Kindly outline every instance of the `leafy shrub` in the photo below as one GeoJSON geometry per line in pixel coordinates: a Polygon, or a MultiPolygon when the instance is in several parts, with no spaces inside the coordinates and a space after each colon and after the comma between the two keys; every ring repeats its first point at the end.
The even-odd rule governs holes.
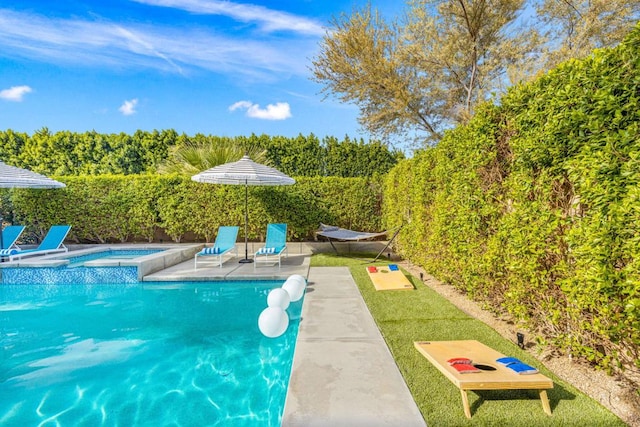
{"type": "MultiPolygon", "coordinates": [[[[55,177],[66,184],[67,188],[52,190],[16,189],[3,191],[3,213],[15,223],[25,224],[36,238],[41,238],[52,224],[72,224],[70,238],[80,242],[103,243],[107,242],[156,241],[165,236],[178,243],[185,239],[211,242],[220,225],[244,225],[245,209],[245,186],[201,184],[181,175],[101,175],[103,176],[55,177]]],[[[378,180],[363,178],[302,178],[294,186],[272,187],[248,187],[248,239],[263,240],[268,222],[288,222],[289,238],[295,240],[312,239],[320,222],[356,229],[378,231],[381,225],[381,187],[378,180]]]]}
{"type": "Polygon", "coordinates": [[[449,131],[438,145],[400,163],[387,175],[384,185],[384,222],[391,225],[402,219],[406,224],[398,240],[398,250],[405,256],[498,312],[506,312],[538,334],[540,341],[609,370],[640,365],[640,192],[640,25],[615,49],[595,51],[588,59],[568,62],[531,83],[511,89],[498,106],[484,105],[467,125],[449,131]]]}

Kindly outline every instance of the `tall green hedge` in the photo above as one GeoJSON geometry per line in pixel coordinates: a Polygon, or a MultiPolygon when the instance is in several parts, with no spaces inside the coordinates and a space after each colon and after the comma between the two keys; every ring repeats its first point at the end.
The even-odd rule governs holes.
{"type": "Polygon", "coordinates": [[[640,25],[615,49],[595,51],[588,59],[568,62],[531,83],[511,89],[498,105],[484,105],[469,124],[450,130],[438,145],[400,163],[389,173],[384,184],[384,220],[387,225],[405,222],[397,247],[408,258],[497,311],[508,313],[533,330],[542,342],[610,370],[640,365],[640,25]]]}
{"type": "Polygon", "coordinates": [[[313,177],[317,176],[368,177],[388,172],[405,155],[401,152],[377,141],[366,142],[346,137],[340,141],[333,137],[318,138],[314,135],[292,137],[260,135],[226,137],[198,134],[191,136],[170,130],[148,132],[138,130],[132,135],[124,134],[101,134],[94,131],[81,133],[67,131],[51,132],[45,127],[31,135],[12,131],[0,131],[0,159],[8,164],[29,169],[47,175],[69,176],[155,173],[160,165],[169,157],[172,149],[189,144],[219,146],[256,147],[264,151],[271,165],[287,175],[313,177]]]}
{"type": "MultiPolygon", "coordinates": [[[[71,224],[72,228],[69,238],[77,242],[91,243],[153,241],[164,235],[177,243],[185,239],[212,242],[219,225],[244,225],[245,205],[245,186],[201,184],[193,181],[188,177],[173,175],[148,175],[55,177],[67,185],[64,189],[46,190],[20,189],[2,190],[2,216],[11,222],[26,225],[33,240],[41,238],[51,224],[71,224]]],[[[291,241],[313,239],[320,222],[351,228],[366,230],[379,230],[381,219],[381,186],[378,180],[363,178],[306,178],[302,177],[293,186],[273,187],[248,187],[248,205],[249,219],[248,236],[250,240],[264,240],[267,222],[287,222],[291,241]]]]}

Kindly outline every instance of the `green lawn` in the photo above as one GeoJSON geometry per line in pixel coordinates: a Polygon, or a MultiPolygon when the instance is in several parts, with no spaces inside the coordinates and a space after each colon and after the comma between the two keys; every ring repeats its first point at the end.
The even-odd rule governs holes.
{"type": "MultiPolygon", "coordinates": [[[[366,260],[343,257],[326,254],[314,255],[311,261],[311,266],[348,266],[362,295],[384,338],[420,410],[429,426],[485,425],[502,426],[623,426],[627,425],[600,404],[561,380],[548,370],[535,358],[482,322],[467,315],[415,277],[409,277],[416,287],[416,291],[376,291],[366,273],[366,260]],[[537,368],[554,381],[554,388],[548,392],[553,415],[549,417],[543,411],[537,391],[525,390],[468,392],[473,417],[469,421],[463,414],[460,391],[422,356],[413,346],[413,341],[459,340],[475,339],[507,355],[514,356],[537,368]]],[[[387,265],[384,260],[373,265],[387,265]]]]}

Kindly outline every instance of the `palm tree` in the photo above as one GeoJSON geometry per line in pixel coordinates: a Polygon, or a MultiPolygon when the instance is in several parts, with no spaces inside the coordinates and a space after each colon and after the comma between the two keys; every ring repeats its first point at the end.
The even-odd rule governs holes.
{"type": "Polygon", "coordinates": [[[175,146],[171,151],[167,159],[157,170],[161,173],[177,173],[187,175],[193,175],[213,167],[223,164],[239,160],[244,154],[248,155],[256,162],[268,165],[269,163],[264,149],[254,146],[249,147],[238,144],[229,139],[212,139],[205,138],[198,141],[194,141],[190,140],[182,144],[175,146]]]}

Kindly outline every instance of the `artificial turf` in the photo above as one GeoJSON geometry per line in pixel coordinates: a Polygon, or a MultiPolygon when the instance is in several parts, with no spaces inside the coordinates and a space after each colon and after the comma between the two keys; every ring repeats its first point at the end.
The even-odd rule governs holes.
{"type": "Polygon", "coordinates": [[[366,265],[386,265],[385,261],[369,264],[365,255],[350,258],[326,254],[317,254],[311,260],[311,267],[330,266],[345,266],[350,268],[351,273],[411,392],[418,407],[429,426],[465,426],[469,425],[502,426],[626,426],[624,422],[597,402],[556,376],[534,357],[484,323],[466,314],[439,294],[405,271],[416,289],[412,291],[376,291],[366,272],[366,265]],[[554,381],[554,388],[548,394],[553,414],[549,416],[544,413],[536,390],[472,391],[468,393],[472,415],[468,420],[463,413],[460,391],[414,348],[413,341],[462,340],[477,340],[504,354],[516,357],[537,368],[554,381]]]}

